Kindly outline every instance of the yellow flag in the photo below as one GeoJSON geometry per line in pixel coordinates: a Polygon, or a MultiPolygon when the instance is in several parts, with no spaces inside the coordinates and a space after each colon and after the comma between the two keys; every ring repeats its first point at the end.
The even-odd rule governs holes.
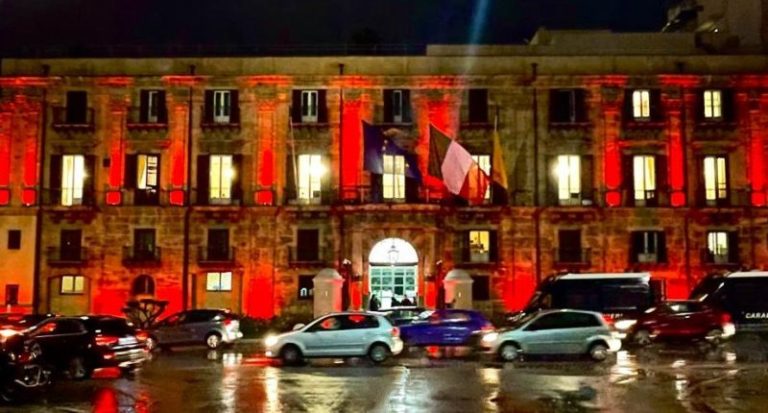
{"type": "Polygon", "coordinates": [[[497,128],[495,128],[493,138],[492,181],[496,183],[507,190],[508,190],[508,184],[506,168],[503,157],[499,134],[497,128]]]}

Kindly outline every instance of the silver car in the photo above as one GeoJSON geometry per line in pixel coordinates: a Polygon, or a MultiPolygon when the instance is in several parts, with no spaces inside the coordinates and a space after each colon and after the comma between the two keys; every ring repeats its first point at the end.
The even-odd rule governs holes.
{"type": "Polygon", "coordinates": [[[165,348],[175,345],[198,344],[204,344],[211,349],[215,349],[224,344],[232,344],[243,336],[239,329],[239,321],[237,316],[226,310],[210,309],[195,309],[174,314],[161,321],[156,325],[149,329],[149,337],[146,344],[151,351],[158,347],[165,348]]]}
{"type": "Polygon", "coordinates": [[[601,314],[596,312],[576,310],[548,310],[526,315],[509,328],[485,334],[481,342],[488,352],[497,356],[504,361],[512,361],[518,359],[521,354],[542,355],[569,354],[586,354],[596,361],[606,360],[610,352],[617,352],[621,347],[621,341],[604,320],[601,314]]]}
{"type": "Polygon", "coordinates": [[[292,365],[301,363],[305,358],[340,357],[358,357],[367,356],[375,363],[383,362],[392,355],[398,355],[403,349],[403,343],[399,336],[399,329],[392,324],[387,317],[380,314],[365,312],[344,312],[330,314],[318,318],[306,325],[299,324],[294,327],[294,331],[265,338],[266,357],[281,358],[285,364],[292,365]]]}

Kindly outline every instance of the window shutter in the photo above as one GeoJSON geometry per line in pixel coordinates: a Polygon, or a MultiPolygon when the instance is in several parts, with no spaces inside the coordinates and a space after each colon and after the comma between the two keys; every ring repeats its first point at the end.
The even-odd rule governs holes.
{"type": "Polygon", "coordinates": [[[292,90],[291,111],[291,119],[293,123],[301,123],[301,109],[302,111],[301,102],[301,90],[292,90]]]}
{"type": "Polygon", "coordinates": [[[660,263],[666,263],[667,261],[666,235],[664,231],[657,231],[657,261],[660,263]]]}
{"type": "Polygon", "coordinates": [[[547,186],[547,204],[552,206],[557,205],[559,201],[558,194],[558,182],[554,172],[557,165],[557,156],[548,156],[547,158],[545,174],[546,178],[547,186]]]}
{"type": "Polygon", "coordinates": [[[704,156],[698,156],[695,165],[696,170],[694,174],[695,194],[696,201],[698,205],[704,205],[705,201],[705,189],[704,166],[704,156]]]}
{"type": "Polygon", "coordinates": [[[94,203],[95,187],[95,173],[96,157],[92,155],[86,155],[84,158],[84,164],[86,176],[83,183],[83,203],[86,205],[91,205],[94,203]]]}
{"type": "Polygon", "coordinates": [[[147,123],[148,119],[149,107],[149,90],[141,90],[140,93],[139,121],[141,123],[147,123]]]}
{"type": "Polygon", "coordinates": [[[412,115],[410,95],[410,90],[402,89],[403,109],[403,123],[412,123],[412,115]]]}
{"type": "Polygon", "coordinates": [[[581,155],[581,179],[582,193],[581,199],[586,200],[593,200],[593,192],[594,188],[593,179],[593,155],[581,155]]]}
{"type": "Polygon", "coordinates": [[[733,90],[729,89],[723,89],[721,92],[721,99],[723,119],[727,122],[736,122],[735,102],[733,90]]]}
{"type": "Polygon", "coordinates": [[[633,108],[632,95],[635,90],[629,89],[625,90],[624,98],[623,111],[624,119],[630,121],[634,120],[633,112],[633,108]]]}
{"type": "Polygon", "coordinates": [[[321,89],[318,92],[318,123],[328,123],[328,112],[326,94],[327,90],[321,89]]]}
{"type": "Polygon", "coordinates": [[[296,179],[294,168],[294,160],[292,155],[288,155],[286,158],[286,170],[285,174],[286,178],[285,187],[285,192],[284,197],[286,201],[296,199],[297,196],[296,179]]]}
{"type": "Polygon", "coordinates": [[[705,105],[704,96],[704,89],[696,89],[696,103],[694,113],[694,119],[697,125],[706,120],[704,116],[704,103],[705,105]]]}
{"type": "Polygon", "coordinates": [[[207,205],[209,197],[210,177],[210,160],[209,155],[199,155],[197,159],[196,184],[197,182],[197,196],[196,200],[198,205],[207,205]]]}
{"type": "Polygon", "coordinates": [[[213,123],[214,103],[214,90],[206,90],[204,96],[204,123],[209,124],[213,123]]]}
{"type": "Polygon", "coordinates": [[[493,230],[489,232],[489,258],[490,262],[498,262],[498,240],[497,231],[493,230]]]}
{"type": "Polygon", "coordinates": [[[125,177],[124,177],[126,189],[132,189],[136,188],[137,184],[137,173],[138,175],[137,166],[137,154],[126,154],[125,173],[125,177]]]}
{"type": "Polygon", "coordinates": [[[732,264],[740,263],[739,250],[739,239],[737,231],[728,232],[728,255],[729,263],[734,263],[732,264]]]}
{"type": "Polygon", "coordinates": [[[550,123],[563,123],[570,122],[569,115],[569,95],[568,91],[560,90],[550,90],[550,103],[549,107],[550,123]]]}
{"type": "Polygon", "coordinates": [[[469,89],[469,123],[484,123],[488,122],[488,96],[487,89],[469,89]]]}
{"type": "Polygon", "coordinates": [[[239,91],[237,90],[230,90],[230,123],[235,124],[239,124],[240,120],[239,91]]]}
{"type": "MultiPolygon", "coordinates": [[[[331,183],[332,173],[324,173],[321,178],[321,201],[324,205],[328,205],[332,203],[332,198],[331,183]]],[[[322,156],[322,163],[326,168],[327,171],[330,171],[330,159],[326,156],[322,156]]]]}
{"type": "Polygon", "coordinates": [[[661,94],[660,90],[656,89],[652,89],[649,94],[650,100],[650,111],[651,119],[655,121],[663,121],[664,115],[662,108],[661,99],[661,94]]]}
{"type": "Polygon", "coordinates": [[[51,204],[59,204],[61,199],[62,179],[62,155],[52,155],[50,161],[49,181],[50,201],[51,204]]]}
{"type": "Polygon", "coordinates": [[[624,205],[629,206],[634,206],[634,172],[633,155],[624,155],[622,158],[622,168],[624,196],[625,198],[624,205]]]}
{"type": "Polygon", "coordinates": [[[469,231],[458,231],[454,233],[454,244],[455,252],[454,256],[458,262],[462,263],[466,263],[470,261],[469,238],[469,231]]]}
{"type": "Polygon", "coordinates": [[[371,202],[376,203],[382,202],[383,194],[383,175],[381,174],[370,173],[370,198],[371,202]]]}
{"type": "Polygon", "coordinates": [[[168,123],[168,115],[166,99],[166,91],[158,91],[158,119],[160,123],[168,123]]]}
{"type": "Polygon", "coordinates": [[[232,199],[238,201],[242,201],[243,199],[242,177],[243,173],[243,155],[237,154],[233,156],[233,167],[235,171],[235,175],[232,182],[232,199]]]}
{"type": "Polygon", "coordinates": [[[657,194],[657,198],[660,202],[664,202],[669,198],[668,179],[668,168],[667,157],[663,155],[655,155],[655,170],[657,194]]]}
{"type": "Polygon", "coordinates": [[[383,91],[384,109],[383,107],[384,113],[384,123],[389,123],[393,122],[393,91],[388,89],[383,91]]]}
{"type": "Polygon", "coordinates": [[[588,117],[586,103],[586,91],[582,89],[576,89],[575,92],[575,99],[574,97],[575,109],[574,107],[577,122],[588,122],[588,117]]]}
{"type": "Polygon", "coordinates": [[[638,263],[638,254],[640,253],[643,237],[643,232],[639,231],[630,232],[630,240],[629,257],[628,261],[630,264],[634,264],[638,263]]]}
{"type": "Polygon", "coordinates": [[[419,203],[419,182],[415,179],[407,177],[405,179],[405,198],[407,203],[419,203]]]}

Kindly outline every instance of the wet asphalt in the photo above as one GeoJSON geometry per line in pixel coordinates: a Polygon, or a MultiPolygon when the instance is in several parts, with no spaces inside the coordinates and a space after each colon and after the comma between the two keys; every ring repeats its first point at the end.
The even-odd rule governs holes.
{"type": "Polygon", "coordinates": [[[48,391],[25,404],[17,406],[0,406],[0,412],[300,412],[685,412],[768,412],[768,342],[746,340],[714,348],[703,346],[660,345],[620,352],[607,362],[597,363],[576,358],[531,359],[505,365],[484,357],[455,358],[431,357],[417,351],[375,367],[366,360],[316,360],[303,367],[283,367],[264,358],[257,344],[243,343],[231,348],[210,352],[200,348],[185,348],[159,354],[133,377],[117,377],[114,371],[100,371],[93,379],[81,382],[60,380],[48,391]]]}

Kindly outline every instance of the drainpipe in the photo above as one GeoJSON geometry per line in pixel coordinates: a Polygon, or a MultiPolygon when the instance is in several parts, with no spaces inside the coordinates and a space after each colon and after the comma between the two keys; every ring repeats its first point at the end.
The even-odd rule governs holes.
{"type": "MultiPolygon", "coordinates": [[[[341,308],[344,312],[352,305],[351,294],[351,285],[352,279],[351,272],[348,267],[343,265],[345,259],[345,223],[344,219],[343,208],[337,210],[339,213],[339,242],[340,246],[339,251],[339,268],[343,269],[342,274],[344,281],[342,289],[342,303],[348,303],[347,308],[341,308]]],[[[339,189],[338,200],[341,205],[344,196],[343,177],[343,110],[344,100],[343,79],[345,64],[340,62],[338,66],[340,81],[339,94],[340,92],[339,107],[339,163],[338,170],[339,176],[338,187],[339,189]]]]}
{"type": "MultiPolygon", "coordinates": [[[[38,189],[36,210],[35,233],[34,255],[32,313],[39,313],[40,300],[41,272],[41,254],[42,246],[43,226],[42,222],[44,217],[42,210],[45,167],[46,140],[47,132],[47,113],[48,109],[47,96],[47,84],[42,91],[40,138],[38,174],[38,189]]],[[[50,72],[50,66],[46,64],[42,66],[43,77],[48,77],[50,72]]]]}
{"type": "MultiPolygon", "coordinates": [[[[191,84],[188,91],[187,146],[186,150],[187,156],[186,192],[184,210],[183,239],[183,256],[182,279],[182,309],[186,311],[189,307],[189,280],[190,238],[191,212],[191,203],[192,199],[191,194],[192,170],[193,128],[193,87],[191,84]]],[[[196,69],[195,65],[189,65],[189,75],[194,77],[196,69]]]]}
{"type": "Polygon", "coordinates": [[[538,73],[538,63],[531,63],[531,78],[530,83],[532,87],[533,135],[533,157],[534,163],[533,168],[534,174],[533,197],[533,202],[535,209],[533,214],[535,231],[535,270],[537,283],[541,282],[542,277],[541,256],[541,216],[543,209],[541,206],[539,184],[540,179],[539,162],[539,128],[538,105],[537,91],[535,85],[538,73]]]}

